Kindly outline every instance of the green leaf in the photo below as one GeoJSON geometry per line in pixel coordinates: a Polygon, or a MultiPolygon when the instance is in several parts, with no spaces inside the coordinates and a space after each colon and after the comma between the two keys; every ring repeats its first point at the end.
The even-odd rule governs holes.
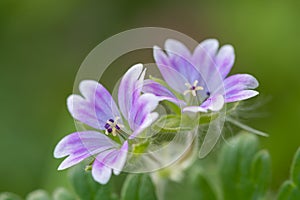
{"type": "Polygon", "coordinates": [[[0,194],[0,200],[20,200],[23,199],[19,196],[13,193],[8,192],[4,192],[0,194]]]}
{"type": "Polygon", "coordinates": [[[299,147],[294,157],[291,169],[291,178],[296,185],[299,186],[300,186],[300,149],[299,147]]]}
{"type": "Polygon", "coordinates": [[[279,191],[277,199],[280,200],[299,200],[300,198],[300,147],[295,154],[292,165],[291,170],[291,175],[290,180],[284,182],[281,187],[279,191]]]}
{"type": "Polygon", "coordinates": [[[149,175],[145,174],[132,174],[128,175],[123,186],[121,194],[121,199],[124,200],[155,200],[157,199],[155,191],[155,188],[149,175]]]}
{"type": "Polygon", "coordinates": [[[101,200],[111,200],[112,193],[111,190],[110,183],[106,184],[107,185],[102,185],[94,181],[92,177],[90,172],[88,172],[84,171],[84,165],[79,165],[72,168],[69,173],[69,178],[74,189],[77,194],[80,198],[82,200],[96,200],[100,198],[101,196],[101,200]]]}
{"type": "Polygon", "coordinates": [[[72,195],[69,191],[64,188],[60,188],[56,189],[53,193],[53,200],[76,200],[75,196],[72,195]]]}
{"type": "Polygon", "coordinates": [[[223,191],[224,196],[224,200],[241,199],[245,200],[249,199],[258,199],[264,197],[266,194],[267,189],[269,185],[270,171],[270,159],[268,153],[264,151],[257,153],[258,149],[258,141],[257,136],[250,134],[243,133],[245,134],[240,134],[229,140],[228,143],[223,146],[219,158],[219,168],[223,191]]]}
{"type": "Polygon", "coordinates": [[[43,190],[38,190],[34,191],[30,193],[27,195],[26,200],[51,200],[51,199],[50,195],[45,191],[43,190]]]}
{"type": "Polygon", "coordinates": [[[296,185],[291,181],[285,181],[281,187],[278,195],[277,200],[299,200],[300,198],[300,192],[296,185]]]}
{"type": "Polygon", "coordinates": [[[264,197],[267,192],[269,186],[271,181],[271,159],[269,153],[265,150],[260,150],[255,156],[252,162],[252,179],[254,184],[254,188],[253,199],[260,199],[264,197]]]}
{"type": "Polygon", "coordinates": [[[192,174],[191,176],[187,176],[182,180],[179,182],[177,182],[170,180],[167,181],[165,187],[164,198],[162,199],[183,200],[183,199],[190,200],[216,200],[217,198],[215,193],[211,186],[210,182],[207,179],[202,173],[197,172],[197,174],[192,174]]]}
{"type": "Polygon", "coordinates": [[[206,200],[216,200],[217,198],[212,188],[211,188],[210,184],[207,180],[206,177],[201,174],[199,174],[196,179],[193,185],[194,185],[195,190],[193,191],[197,192],[197,196],[199,200],[201,199],[206,200]]]}

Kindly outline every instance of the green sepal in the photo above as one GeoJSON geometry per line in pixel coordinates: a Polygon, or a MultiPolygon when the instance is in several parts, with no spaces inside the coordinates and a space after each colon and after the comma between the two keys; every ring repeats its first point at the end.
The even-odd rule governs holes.
{"type": "Polygon", "coordinates": [[[181,123],[181,116],[179,115],[163,115],[165,116],[161,116],[152,126],[152,128],[155,132],[164,133],[175,133],[177,132],[182,128],[180,127],[181,123]]]}
{"type": "Polygon", "coordinates": [[[144,153],[148,147],[150,143],[149,140],[145,140],[139,143],[136,143],[132,144],[132,150],[133,154],[137,154],[138,155],[144,153]]]}
{"type": "Polygon", "coordinates": [[[172,102],[165,100],[161,102],[165,109],[166,109],[166,113],[171,114],[181,115],[181,108],[179,106],[172,102]]]}
{"type": "Polygon", "coordinates": [[[202,113],[200,114],[199,125],[207,124],[214,120],[218,118],[219,114],[218,113],[214,113],[213,112],[209,113],[206,113],[202,114],[202,113]]]}
{"type": "Polygon", "coordinates": [[[248,132],[251,133],[261,136],[266,137],[270,136],[267,133],[257,130],[244,124],[237,120],[236,120],[233,118],[229,116],[226,117],[226,121],[227,121],[242,129],[243,130],[248,132]]]}

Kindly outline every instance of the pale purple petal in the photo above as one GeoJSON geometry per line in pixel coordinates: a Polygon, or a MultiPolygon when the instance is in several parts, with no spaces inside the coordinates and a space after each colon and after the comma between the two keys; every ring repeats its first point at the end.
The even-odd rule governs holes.
{"type": "Polygon", "coordinates": [[[153,47],[153,51],[154,61],[155,59],[157,66],[158,64],[158,68],[161,65],[166,66],[170,66],[169,59],[168,57],[160,47],[156,46],[153,47]]]}
{"type": "Polygon", "coordinates": [[[187,81],[187,82],[192,83],[196,80],[198,80],[199,81],[201,77],[199,73],[193,64],[192,59],[192,55],[190,51],[185,45],[180,42],[176,40],[170,39],[168,39],[165,43],[165,48],[166,52],[168,55],[169,63],[169,67],[171,67],[180,73],[187,81]]]}
{"type": "Polygon", "coordinates": [[[176,40],[172,39],[167,39],[165,43],[165,49],[169,56],[176,55],[176,54],[181,56],[185,58],[191,58],[192,55],[189,49],[182,43],[176,40]],[[169,54],[170,53],[172,54],[169,54]]]}
{"type": "Polygon", "coordinates": [[[81,82],[79,87],[83,97],[79,95],[70,95],[67,100],[67,104],[70,114],[71,112],[72,117],[94,128],[98,129],[103,130],[105,124],[108,119],[113,119],[118,116],[120,116],[116,105],[111,95],[102,85],[95,81],[91,80],[86,80],[81,82]]]}
{"type": "Polygon", "coordinates": [[[205,109],[199,106],[189,106],[187,107],[186,107],[181,111],[186,112],[191,112],[195,113],[200,112],[207,112],[207,109],[205,109]]]}
{"type": "Polygon", "coordinates": [[[171,88],[177,92],[182,93],[187,89],[185,85],[185,83],[189,83],[189,80],[181,74],[180,73],[180,72],[169,66],[164,65],[157,63],[159,69],[163,77],[166,82],[171,88]]]}
{"type": "Polygon", "coordinates": [[[95,131],[84,131],[82,132],[76,132],[66,136],[59,142],[55,148],[54,153],[54,158],[60,158],[68,156],[61,164],[58,169],[62,170],[72,166],[91,156],[96,154],[102,151],[112,148],[117,148],[119,145],[103,134],[95,131]]]}
{"type": "Polygon", "coordinates": [[[230,94],[232,95],[226,95],[225,100],[225,102],[229,103],[230,102],[234,102],[243,100],[251,98],[259,94],[259,92],[252,90],[244,90],[234,93],[230,94]]]}
{"type": "Polygon", "coordinates": [[[144,79],[143,92],[146,93],[151,93],[157,96],[161,96],[173,98],[176,98],[176,96],[168,89],[164,86],[159,83],[149,79],[145,80],[144,79]]]}
{"type": "Polygon", "coordinates": [[[159,114],[155,112],[153,112],[148,114],[147,114],[144,119],[142,124],[135,130],[134,131],[130,136],[129,139],[132,139],[139,135],[139,134],[152,124],[153,124],[153,123],[159,116],[159,114]]]}
{"type": "Polygon", "coordinates": [[[253,89],[257,88],[259,84],[255,77],[251,76],[253,75],[245,74],[236,74],[229,77],[224,80],[224,86],[226,94],[226,95],[230,95],[235,92],[238,92],[242,90],[249,89],[253,89]]]}
{"type": "Polygon", "coordinates": [[[101,184],[107,184],[110,179],[112,172],[111,168],[107,166],[97,159],[95,159],[95,160],[92,167],[92,175],[95,180],[101,184]]]}
{"type": "Polygon", "coordinates": [[[96,162],[101,163],[112,170],[114,170],[113,171],[115,175],[119,175],[123,168],[125,164],[128,152],[128,143],[129,142],[125,141],[120,149],[112,149],[102,152],[96,157],[95,161],[98,161],[96,162]]]}
{"type": "Polygon", "coordinates": [[[234,63],[235,58],[234,49],[231,45],[225,45],[221,47],[216,57],[215,61],[219,71],[223,79],[224,78],[229,74],[229,73],[234,63]]]}
{"type": "Polygon", "coordinates": [[[180,100],[167,88],[159,83],[149,79],[148,79],[144,81],[143,90],[144,93],[151,93],[155,95],[164,98],[161,100],[165,100],[170,101],[176,104],[180,105],[184,105],[185,103],[181,100],[180,100]]]}
{"type": "Polygon", "coordinates": [[[122,146],[117,155],[111,164],[113,167],[113,172],[115,175],[119,175],[123,168],[125,164],[128,152],[128,143],[129,142],[125,141],[122,146]]]}
{"type": "Polygon", "coordinates": [[[214,39],[207,39],[202,42],[196,47],[194,51],[192,60],[194,65],[199,72],[203,80],[204,81],[198,82],[203,85],[203,84],[210,85],[211,83],[211,75],[216,73],[216,65],[214,61],[219,45],[218,41],[214,39]]]}
{"type": "Polygon", "coordinates": [[[139,96],[142,89],[142,85],[145,73],[145,70],[143,73],[143,65],[141,64],[137,64],[133,66],[125,73],[125,74],[122,79],[119,86],[118,95],[118,101],[120,109],[125,119],[128,119],[128,115],[131,108],[136,98],[139,96]]]}
{"type": "Polygon", "coordinates": [[[133,131],[137,129],[146,119],[146,116],[149,114],[157,107],[160,100],[161,99],[154,95],[149,93],[145,93],[138,98],[135,104],[130,111],[128,122],[130,126],[130,127],[133,131]]]}
{"type": "Polygon", "coordinates": [[[217,95],[213,96],[209,98],[199,106],[204,109],[208,109],[212,111],[217,111],[221,110],[224,104],[224,97],[221,95],[217,95]]]}

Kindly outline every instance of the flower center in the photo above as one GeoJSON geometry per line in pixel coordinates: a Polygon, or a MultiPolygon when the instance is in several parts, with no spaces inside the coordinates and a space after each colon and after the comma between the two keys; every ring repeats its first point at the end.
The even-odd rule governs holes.
{"type": "Polygon", "coordinates": [[[186,85],[188,89],[184,91],[183,95],[184,94],[185,95],[189,93],[190,93],[195,97],[197,93],[195,93],[199,90],[203,90],[203,87],[202,86],[198,86],[198,80],[195,80],[193,84],[193,85],[189,83],[185,83],[185,85],[186,85]]]}
{"type": "Polygon", "coordinates": [[[119,124],[118,121],[121,118],[117,117],[115,119],[111,119],[107,120],[107,121],[104,127],[105,127],[106,131],[105,129],[105,133],[106,135],[111,134],[114,136],[118,135],[117,134],[120,130],[120,128],[124,125],[119,124]]]}

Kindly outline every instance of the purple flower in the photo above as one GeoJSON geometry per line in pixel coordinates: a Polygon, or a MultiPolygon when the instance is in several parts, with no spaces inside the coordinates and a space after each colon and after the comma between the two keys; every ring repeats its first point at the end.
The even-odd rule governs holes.
{"type": "Polygon", "coordinates": [[[92,175],[95,180],[102,184],[107,183],[111,177],[112,171],[116,176],[120,173],[124,166],[127,158],[127,154],[129,147],[128,140],[135,138],[139,134],[147,128],[151,123],[157,119],[158,115],[156,112],[151,112],[158,106],[158,97],[152,94],[141,94],[142,85],[144,80],[145,73],[142,64],[137,64],[128,70],[122,79],[119,86],[118,93],[118,101],[120,112],[115,102],[110,94],[102,85],[95,81],[91,80],[82,81],[79,86],[82,96],[74,94],[69,97],[67,101],[68,108],[73,118],[99,131],[90,130],[73,133],[64,137],[57,145],[54,151],[54,157],[59,158],[68,156],[60,165],[58,169],[61,170],[68,168],[80,162],[89,157],[94,156],[95,159],[92,165],[92,175]]]}
{"type": "Polygon", "coordinates": [[[225,45],[220,48],[217,40],[213,39],[209,39],[202,42],[195,48],[192,54],[185,45],[178,41],[170,39],[165,42],[165,51],[154,45],[154,58],[159,69],[164,79],[168,86],[166,86],[153,80],[145,80],[143,91],[152,93],[158,96],[164,97],[177,104],[179,100],[184,100],[185,104],[183,111],[196,112],[218,111],[223,108],[224,103],[234,102],[244,100],[255,96],[259,93],[254,90],[259,85],[256,79],[252,76],[248,74],[238,74],[227,77],[234,63],[235,56],[233,47],[230,45],[225,45]]]}

